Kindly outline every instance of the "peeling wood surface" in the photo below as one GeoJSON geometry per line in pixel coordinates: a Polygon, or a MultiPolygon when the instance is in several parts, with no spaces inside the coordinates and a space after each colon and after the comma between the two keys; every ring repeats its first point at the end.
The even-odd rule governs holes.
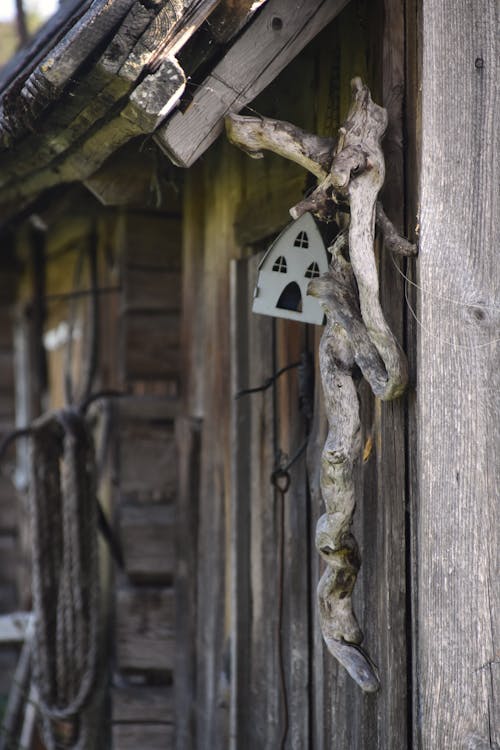
{"type": "Polygon", "coordinates": [[[419,329],[417,426],[419,479],[416,551],[417,576],[416,651],[418,742],[423,750],[439,747],[495,748],[500,745],[499,644],[500,605],[498,524],[500,419],[499,272],[497,252],[500,242],[498,216],[500,211],[499,134],[499,11],[496,2],[462,5],[448,1],[424,0],[422,18],[422,165],[420,186],[419,329]]]}
{"type": "Polygon", "coordinates": [[[5,204],[5,217],[16,211],[15,202],[26,204],[41,191],[60,183],[89,178],[111,154],[132,138],[152,131],[177,103],[185,85],[184,73],[173,56],[195,32],[217,4],[216,0],[171,0],[165,4],[144,5],[126,0],[101,0],[92,6],[54,49],[50,49],[25,82],[20,73],[11,88],[4,92],[0,112],[0,141],[3,145],[0,202],[5,204]],[[103,45],[104,50],[98,59],[87,69],[82,64],[103,45]]]}

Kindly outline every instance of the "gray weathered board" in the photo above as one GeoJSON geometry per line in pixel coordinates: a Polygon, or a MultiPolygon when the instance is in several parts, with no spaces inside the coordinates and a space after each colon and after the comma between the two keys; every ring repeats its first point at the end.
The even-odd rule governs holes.
{"type": "Polygon", "coordinates": [[[299,3],[291,3],[286,0],[268,0],[259,15],[243,33],[195,94],[186,111],[175,113],[166,124],[156,131],[155,140],[176,165],[188,167],[211,145],[224,128],[224,116],[230,111],[236,112],[253,100],[304,47],[325,26],[346,6],[348,0],[309,0],[299,3]]]}
{"type": "Polygon", "coordinates": [[[196,746],[196,672],[197,588],[198,562],[197,549],[200,483],[200,462],[202,423],[199,419],[180,418],[176,423],[176,439],[179,457],[178,466],[178,495],[176,505],[176,542],[175,546],[176,562],[175,594],[176,608],[176,624],[175,628],[176,648],[174,679],[176,727],[176,750],[193,750],[196,746]]]}
{"type": "MultiPolygon", "coordinates": [[[[139,747],[167,750],[173,750],[175,740],[174,697],[176,646],[175,565],[175,503],[178,483],[174,428],[180,405],[176,397],[145,395],[134,395],[118,400],[115,407],[117,413],[116,450],[119,491],[117,522],[124,556],[124,574],[117,579],[115,622],[116,665],[124,681],[123,686],[112,691],[113,750],[134,750],[139,747]],[[143,682],[139,685],[127,684],[127,679],[143,682]]],[[[158,346],[157,332],[165,329],[165,310],[178,310],[180,300],[161,285],[170,277],[180,280],[179,221],[173,218],[136,216],[123,217],[119,230],[123,277],[122,320],[127,331],[140,320],[142,329],[136,348],[142,347],[150,352],[150,364],[145,366],[144,376],[161,386],[164,376],[165,346],[158,346]]],[[[125,381],[136,385],[138,394],[142,389],[132,355],[130,334],[123,339],[121,369],[125,381]]],[[[165,335],[178,338],[178,314],[173,314],[165,335]]],[[[177,377],[180,363],[177,356],[172,372],[177,377]]]]}
{"type": "MultiPolygon", "coordinates": [[[[232,421],[233,468],[232,527],[230,552],[233,577],[231,607],[233,614],[231,663],[232,684],[230,727],[231,747],[237,750],[256,747],[277,748],[286,728],[290,748],[306,747],[310,731],[307,693],[309,686],[309,583],[307,574],[309,553],[307,496],[304,457],[291,471],[291,487],[284,498],[274,490],[270,477],[275,465],[275,446],[292,455],[304,440],[304,422],[299,412],[296,372],[281,380],[276,389],[243,397],[234,402],[232,421]]],[[[234,261],[231,270],[231,296],[233,392],[264,382],[274,368],[297,359],[300,353],[305,329],[294,323],[277,322],[251,313],[251,302],[260,255],[246,260],[234,261]],[[271,345],[273,326],[277,329],[275,353],[271,345]]]]}
{"type": "Polygon", "coordinates": [[[117,665],[121,670],[134,672],[145,671],[165,673],[173,671],[175,648],[174,627],[174,593],[172,587],[142,587],[140,588],[121,588],[116,593],[117,665]]]}
{"type": "Polygon", "coordinates": [[[174,517],[174,505],[159,504],[155,503],[137,506],[125,505],[120,510],[119,528],[126,572],[130,580],[137,582],[172,582],[174,571],[174,546],[175,540],[174,517]]]}
{"type": "Polygon", "coordinates": [[[178,382],[180,343],[180,295],[181,225],[178,217],[148,217],[139,215],[123,217],[119,231],[119,240],[122,254],[124,291],[122,311],[122,367],[127,381],[170,381],[174,384],[178,382]]]}
{"type": "Polygon", "coordinates": [[[416,740],[419,748],[496,748],[500,746],[500,672],[499,649],[500,600],[498,503],[500,495],[500,305],[500,268],[497,257],[500,244],[500,191],[499,6],[494,0],[459,5],[451,0],[424,0],[422,4],[422,165],[420,187],[419,321],[417,428],[418,452],[418,501],[415,506],[416,641],[416,740]]]}
{"type": "Polygon", "coordinates": [[[158,687],[141,686],[137,687],[115,688],[112,692],[112,716],[113,750],[138,750],[138,748],[147,748],[147,750],[174,750],[174,713],[173,690],[172,685],[158,687]]]}

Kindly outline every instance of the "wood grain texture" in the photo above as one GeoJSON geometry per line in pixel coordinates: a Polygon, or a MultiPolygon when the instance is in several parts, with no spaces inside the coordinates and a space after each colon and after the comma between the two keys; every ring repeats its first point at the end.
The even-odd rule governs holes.
{"type": "Polygon", "coordinates": [[[171,685],[157,687],[151,687],[147,686],[115,688],[112,689],[112,723],[130,723],[137,724],[149,722],[164,724],[174,724],[174,710],[173,689],[171,685]]]}
{"type": "Polygon", "coordinates": [[[228,111],[237,112],[246,104],[253,100],[303,48],[326,25],[341,11],[348,0],[309,0],[299,3],[291,4],[285,0],[269,0],[258,16],[249,26],[196,93],[188,109],[183,113],[176,113],[155,135],[156,142],[176,164],[186,167],[194,163],[214,141],[223,129],[223,120],[228,111]]]}
{"type": "Polygon", "coordinates": [[[152,131],[175,106],[184,89],[185,77],[174,56],[200,26],[216,5],[216,0],[170,0],[166,3],[132,4],[130,0],[103,0],[95,3],[79,21],[45,57],[26,79],[20,75],[0,101],[0,146],[2,141],[11,147],[2,157],[1,202],[10,204],[6,211],[15,213],[15,201],[30,202],[38,192],[57,184],[90,178],[109,156],[133,137],[152,131]],[[91,65],[81,69],[88,56],[98,57],[91,65]]]}
{"type": "Polygon", "coordinates": [[[200,457],[202,424],[200,419],[179,418],[176,424],[176,438],[179,459],[178,478],[178,493],[176,505],[176,573],[175,582],[176,614],[175,635],[176,639],[175,680],[176,750],[193,750],[196,745],[196,644],[198,563],[197,550],[200,484],[200,457]]]}
{"type": "Polygon", "coordinates": [[[153,499],[172,499],[175,495],[177,479],[172,469],[175,465],[175,444],[173,427],[159,426],[138,421],[135,425],[130,425],[121,429],[119,446],[120,490],[125,495],[139,494],[141,498],[149,497],[153,499]]]}
{"type": "Polygon", "coordinates": [[[175,647],[174,624],[174,593],[171,587],[160,588],[142,587],[140,588],[120,588],[116,593],[116,633],[117,665],[119,669],[134,672],[143,671],[158,672],[163,674],[172,672],[174,664],[175,647]]]}
{"type": "MultiPolygon", "coordinates": [[[[354,595],[354,607],[365,635],[364,643],[378,666],[383,689],[375,695],[363,695],[324,650],[318,623],[314,623],[312,645],[312,712],[313,747],[318,750],[328,750],[332,747],[347,750],[406,747],[404,556],[404,403],[395,402],[375,408],[375,399],[363,383],[359,390],[364,458],[359,466],[356,479],[357,506],[353,532],[360,543],[362,563],[354,595]]],[[[401,164],[393,173],[392,158],[402,159],[401,146],[402,47],[403,41],[401,3],[395,2],[384,8],[380,3],[351,3],[328,31],[332,43],[323,46],[316,88],[319,93],[317,132],[332,135],[346,111],[349,79],[357,72],[365,77],[378,101],[389,107],[389,135],[400,146],[384,149],[388,172],[387,183],[402,175],[401,164]],[[382,49],[386,47],[385,64],[381,65],[382,49]]],[[[323,511],[319,488],[320,458],[326,427],[321,391],[317,389],[313,424],[308,451],[309,478],[311,489],[311,517],[316,520],[323,511]]],[[[391,328],[402,342],[403,299],[402,290],[390,258],[383,253],[380,258],[381,302],[391,328]]],[[[396,222],[403,207],[401,185],[390,189],[396,200],[384,195],[390,217],[396,222]]],[[[322,571],[314,553],[311,568],[313,592],[322,571]]]]}
{"type": "Polygon", "coordinates": [[[500,615],[498,513],[500,474],[498,451],[500,437],[499,267],[498,263],[500,191],[499,68],[499,7],[494,1],[469,4],[424,0],[422,15],[422,166],[420,192],[419,318],[421,322],[418,352],[418,398],[419,490],[417,542],[418,597],[416,658],[417,662],[419,747],[425,750],[438,747],[469,748],[497,748],[500,743],[499,689],[499,631],[500,615]]]}
{"type": "Polygon", "coordinates": [[[149,505],[143,504],[139,507],[129,506],[123,506],[120,513],[119,530],[123,553],[126,572],[129,578],[135,582],[172,582],[174,570],[174,549],[175,533],[173,521],[174,517],[174,507],[163,504],[155,504],[149,505]]]}
{"type": "Polygon", "coordinates": [[[180,317],[177,312],[160,312],[152,316],[148,313],[134,312],[126,315],[123,320],[124,354],[126,376],[128,380],[159,380],[170,377],[175,377],[178,371],[179,357],[179,335],[180,317]]]}
{"type": "Polygon", "coordinates": [[[174,750],[175,744],[175,729],[173,725],[163,724],[139,724],[125,723],[123,724],[115,724],[112,731],[113,739],[113,750],[138,750],[138,748],[143,748],[149,750],[174,750]]]}

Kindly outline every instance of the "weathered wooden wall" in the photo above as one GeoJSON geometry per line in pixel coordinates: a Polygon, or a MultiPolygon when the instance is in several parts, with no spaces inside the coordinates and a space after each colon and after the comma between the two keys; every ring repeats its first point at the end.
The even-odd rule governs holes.
{"type": "MultiPolygon", "coordinates": [[[[19,272],[4,237],[4,256],[0,270],[0,442],[10,430],[15,420],[14,357],[14,345],[12,325],[12,317],[19,272]]],[[[19,511],[16,492],[6,470],[8,462],[12,470],[16,454],[12,450],[4,462],[0,483],[0,615],[19,608],[19,592],[17,587],[19,556],[18,534],[19,530],[19,511]]],[[[17,660],[16,649],[11,646],[1,645],[0,650],[0,714],[3,708],[17,660]]]]}
{"type": "MultiPolygon", "coordinates": [[[[356,593],[356,605],[368,647],[380,669],[383,688],[375,697],[362,694],[324,649],[316,619],[316,587],[321,567],[313,544],[315,521],[323,511],[318,492],[319,459],[326,427],[318,386],[309,449],[309,494],[304,456],[293,468],[291,488],[285,498],[282,522],[280,497],[270,483],[277,447],[291,455],[301,445],[307,426],[298,408],[297,372],[284,375],[274,389],[234,401],[237,389],[258,385],[281,366],[297,359],[303,349],[316,350],[321,330],[255,316],[250,311],[258,254],[288,221],[288,209],[310,185],[305,172],[271,154],[255,163],[220,141],[186,174],[183,315],[185,337],[186,415],[201,420],[201,473],[198,496],[191,495],[197,517],[197,537],[184,530],[185,543],[196,542],[197,588],[190,584],[191,607],[196,608],[196,680],[183,687],[186,705],[193,706],[188,733],[178,740],[178,750],[214,748],[338,748],[344,750],[405,747],[407,742],[407,706],[405,482],[405,402],[381,406],[361,387],[364,439],[373,445],[359,471],[360,498],[356,526],[364,561],[356,593]],[[281,554],[285,571],[280,582],[281,554]]],[[[350,77],[362,74],[391,115],[387,141],[388,185],[384,199],[391,218],[402,228],[404,215],[403,188],[402,107],[404,91],[404,14],[401,2],[353,2],[251,106],[263,114],[289,120],[313,132],[334,133],[348,107],[350,77]]],[[[379,247],[383,302],[390,324],[401,341],[404,334],[402,279],[379,247]]],[[[178,648],[193,648],[188,636],[178,631],[178,648]]]]}
{"type": "Polygon", "coordinates": [[[130,395],[115,404],[116,481],[118,494],[115,506],[116,526],[124,556],[124,571],[115,578],[115,660],[118,677],[112,693],[113,750],[173,748],[175,739],[174,691],[177,646],[175,639],[176,606],[174,589],[176,536],[175,525],[178,476],[175,446],[174,423],[178,413],[179,374],[181,224],[178,215],[123,211],[118,223],[117,240],[122,282],[120,355],[119,366],[122,386],[130,395]]]}
{"type": "Polygon", "coordinates": [[[498,627],[500,620],[498,509],[500,481],[498,450],[500,443],[500,390],[499,307],[500,275],[498,262],[500,193],[499,66],[499,6],[494,0],[472,3],[422,1],[422,163],[420,197],[419,318],[417,425],[418,449],[418,505],[416,509],[416,670],[415,745],[420,748],[497,748],[500,744],[498,627]]]}

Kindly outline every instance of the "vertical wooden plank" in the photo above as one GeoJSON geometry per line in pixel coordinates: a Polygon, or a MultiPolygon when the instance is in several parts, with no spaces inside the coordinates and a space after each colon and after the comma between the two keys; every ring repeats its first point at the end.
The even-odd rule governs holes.
{"type": "Polygon", "coordinates": [[[204,233],[205,199],[203,173],[201,167],[194,167],[187,175],[184,185],[183,196],[182,289],[182,315],[181,338],[182,370],[184,375],[182,385],[182,394],[186,412],[191,416],[201,418],[204,410],[205,378],[199,376],[203,369],[204,339],[206,325],[204,311],[204,254],[205,242],[204,233]]]}
{"type": "Polygon", "coordinates": [[[422,20],[422,154],[419,270],[420,276],[418,391],[418,438],[419,450],[417,663],[420,737],[419,747],[494,748],[500,743],[498,657],[500,612],[498,566],[498,495],[500,484],[498,449],[500,442],[500,390],[499,307],[500,273],[498,261],[500,196],[499,63],[499,15],[497,2],[457,3],[450,0],[424,0],[422,20]]]}
{"type": "MultiPolygon", "coordinates": [[[[377,537],[371,540],[371,546],[379,551],[373,581],[376,587],[376,594],[370,602],[374,609],[374,621],[370,612],[364,614],[368,622],[373,622],[372,631],[378,642],[375,652],[383,686],[377,701],[377,747],[398,750],[407,743],[407,665],[406,642],[406,489],[405,420],[406,396],[391,402],[375,404],[375,414],[377,437],[381,442],[375,446],[378,483],[377,516],[373,519],[377,537]]],[[[386,167],[385,184],[381,196],[385,210],[400,231],[404,228],[404,210],[403,102],[405,89],[404,53],[404,5],[398,0],[383,0],[384,17],[381,56],[381,102],[388,112],[388,126],[383,144],[386,167]]],[[[380,294],[385,316],[389,326],[400,343],[404,343],[404,287],[402,278],[396,270],[390,251],[382,247],[380,262],[380,294]]],[[[369,747],[369,738],[365,735],[365,746],[369,747]]],[[[366,572],[371,566],[371,561],[367,560],[366,572]]]]}
{"type": "MultiPolygon", "coordinates": [[[[279,746],[282,697],[278,674],[278,560],[277,498],[269,480],[274,466],[274,425],[273,388],[246,398],[250,398],[250,553],[251,617],[250,650],[251,658],[249,680],[250,705],[247,713],[249,748],[259,747],[269,750],[279,746]]],[[[273,349],[273,320],[265,316],[253,315],[249,310],[249,385],[253,387],[262,383],[273,373],[274,364],[273,349]]],[[[249,301],[257,277],[258,255],[250,260],[247,296],[249,301]]]]}
{"type": "Polygon", "coordinates": [[[226,747],[229,723],[228,674],[228,641],[230,625],[230,588],[229,549],[231,516],[229,415],[230,399],[228,391],[229,363],[229,259],[235,255],[234,206],[239,199],[241,174],[238,167],[243,157],[222,141],[206,157],[205,162],[190,173],[189,179],[203,179],[206,199],[202,288],[204,335],[197,340],[199,347],[194,360],[203,366],[193,371],[193,376],[204,380],[202,393],[207,394],[203,404],[204,422],[201,457],[200,507],[198,545],[198,554],[203,563],[199,568],[197,620],[197,691],[198,719],[197,750],[226,747]]]}
{"type": "Polygon", "coordinates": [[[196,609],[198,565],[197,560],[197,541],[198,533],[201,427],[200,420],[188,418],[179,418],[176,423],[176,438],[179,460],[178,479],[178,494],[176,506],[176,575],[175,579],[176,619],[175,635],[176,649],[174,672],[176,731],[176,750],[192,750],[196,745],[196,609]]]}
{"type": "MultiPolygon", "coordinates": [[[[354,533],[360,545],[362,565],[354,593],[354,608],[365,636],[364,644],[379,668],[383,689],[376,695],[364,695],[323,647],[316,621],[313,632],[313,746],[319,750],[336,747],[348,750],[398,749],[406,746],[405,565],[405,402],[387,405],[375,402],[367,385],[362,383],[359,390],[363,445],[373,445],[358,466],[356,481],[358,502],[354,522],[354,533]]],[[[337,25],[340,53],[336,66],[332,51],[330,78],[336,83],[325,87],[332,103],[320,106],[319,117],[332,121],[346,114],[349,81],[353,75],[362,75],[368,82],[375,98],[388,108],[390,123],[384,146],[387,168],[384,202],[391,217],[401,228],[404,214],[404,168],[402,146],[402,106],[404,90],[404,5],[396,0],[387,0],[375,3],[351,3],[339,17],[337,25]]],[[[403,340],[403,286],[390,258],[382,251],[380,258],[381,297],[387,320],[399,339],[403,340]]],[[[321,453],[326,429],[321,395],[317,393],[314,419],[308,452],[313,534],[316,521],[323,511],[318,485],[321,453]]],[[[312,556],[312,580],[316,586],[321,566],[314,552],[312,556]]],[[[324,132],[326,123],[318,122],[318,129],[324,132]]],[[[327,70],[321,69],[320,76],[328,75],[327,70]]],[[[315,594],[313,615],[316,619],[315,594]]]]}
{"type": "MultiPolygon", "coordinates": [[[[287,730],[285,747],[298,750],[308,745],[310,732],[309,692],[310,684],[310,655],[309,650],[310,620],[309,595],[310,533],[309,502],[304,453],[290,469],[290,487],[284,498],[284,516],[282,533],[279,527],[277,540],[281,538],[284,571],[283,580],[283,613],[281,627],[281,649],[283,656],[285,676],[285,696],[287,715],[287,730]]],[[[306,420],[300,410],[299,397],[299,371],[295,369],[280,378],[277,384],[278,448],[286,453],[289,462],[306,443],[306,420]]],[[[279,321],[277,325],[277,368],[300,360],[307,343],[307,330],[304,324],[288,321],[279,321]]],[[[280,526],[280,497],[278,492],[277,521],[280,526]]]]}
{"type": "Polygon", "coordinates": [[[248,459],[250,452],[250,416],[251,402],[248,396],[235,399],[235,394],[249,387],[248,314],[248,259],[231,260],[230,283],[231,382],[230,390],[231,401],[231,536],[230,549],[231,571],[231,675],[229,750],[244,750],[249,747],[248,722],[250,654],[250,631],[251,611],[250,588],[250,489],[251,467],[248,459]]]}
{"type": "MultiPolygon", "coordinates": [[[[406,321],[406,340],[414,343],[408,350],[409,379],[412,386],[408,395],[407,454],[407,477],[408,497],[407,520],[407,632],[408,683],[409,687],[408,706],[408,745],[414,748],[419,747],[418,688],[418,672],[415,654],[418,632],[418,620],[416,616],[418,609],[418,558],[417,534],[418,504],[418,452],[417,375],[417,342],[420,329],[412,312],[417,310],[417,261],[408,259],[406,264],[401,264],[409,279],[405,283],[405,296],[407,308],[406,321]]],[[[417,0],[408,0],[406,7],[406,88],[405,129],[407,136],[406,203],[406,215],[407,237],[418,244],[418,226],[421,138],[421,3],[417,0]]]]}

